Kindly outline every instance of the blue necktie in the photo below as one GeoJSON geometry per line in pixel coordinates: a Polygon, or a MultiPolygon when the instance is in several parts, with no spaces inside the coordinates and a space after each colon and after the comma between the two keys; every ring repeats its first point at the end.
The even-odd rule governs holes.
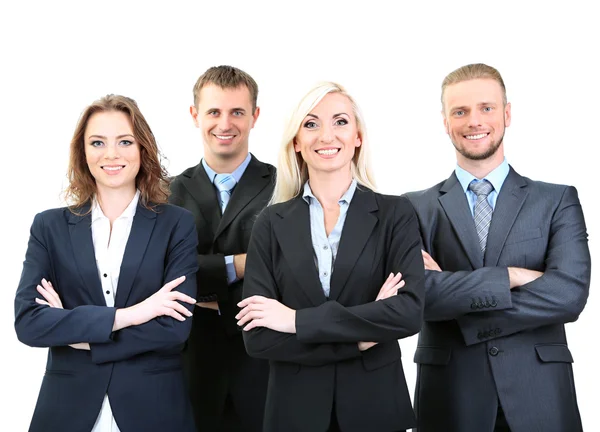
{"type": "Polygon", "coordinates": [[[476,194],[477,198],[474,208],[474,217],[475,225],[482,253],[485,253],[489,229],[492,217],[493,210],[488,201],[488,196],[494,188],[488,180],[476,181],[475,180],[469,184],[469,189],[476,194]]]}
{"type": "Polygon", "coordinates": [[[217,188],[219,192],[220,202],[222,213],[224,213],[226,207],[231,197],[232,191],[236,184],[235,178],[230,174],[217,174],[214,179],[214,183],[217,188]]]}

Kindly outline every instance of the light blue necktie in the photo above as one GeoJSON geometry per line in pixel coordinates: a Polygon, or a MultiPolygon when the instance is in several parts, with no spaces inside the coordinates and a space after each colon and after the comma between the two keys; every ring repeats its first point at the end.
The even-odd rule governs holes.
{"type": "Polygon", "coordinates": [[[478,181],[474,181],[469,184],[469,189],[476,194],[477,198],[474,208],[474,217],[475,225],[482,253],[485,253],[489,229],[492,217],[493,210],[488,201],[488,196],[494,188],[490,182],[486,180],[478,181]]]}
{"type": "Polygon", "coordinates": [[[226,207],[231,197],[232,191],[236,184],[235,178],[230,174],[217,174],[214,179],[214,183],[217,188],[219,192],[220,202],[222,213],[224,213],[226,207]]]}

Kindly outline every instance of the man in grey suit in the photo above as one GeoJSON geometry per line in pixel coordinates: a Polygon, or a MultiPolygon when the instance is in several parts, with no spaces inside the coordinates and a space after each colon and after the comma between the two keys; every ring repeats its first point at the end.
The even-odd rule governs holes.
{"type": "Polygon", "coordinates": [[[456,150],[457,167],[449,178],[427,190],[407,194],[417,211],[423,244],[426,273],[426,303],[422,328],[415,356],[418,369],[415,403],[420,432],[484,432],[501,431],[524,432],[571,432],[583,430],[576,399],[571,363],[573,359],[566,342],[564,323],[575,321],[585,306],[589,290],[591,265],[583,214],[575,187],[538,182],[521,176],[505,161],[503,143],[504,133],[511,120],[511,104],[507,103],[504,82],[496,69],[481,63],[459,68],[447,76],[442,85],[442,108],[445,128],[456,150]]]}

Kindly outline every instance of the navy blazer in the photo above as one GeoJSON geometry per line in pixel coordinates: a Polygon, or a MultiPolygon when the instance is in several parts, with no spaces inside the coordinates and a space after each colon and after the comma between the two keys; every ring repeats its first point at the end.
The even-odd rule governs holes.
{"type": "MultiPolygon", "coordinates": [[[[94,252],[91,229],[91,212],[84,216],[75,215],[67,208],[49,210],[35,216],[15,301],[15,330],[20,341],[32,347],[49,347],[46,370],[29,431],[45,431],[78,432],[91,430],[99,413],[104,396],[108,393],[113,413],[121,432],[154,431],[194,431],[193,418],[183,379],[181,350],[191,330],[191,317],[182,322],[163,315],[146,323],[112,332],[116,309],[132,306],[151,296],[167,282],[185,274],[186,280],[175,289],[196,297],[196,274],[198,267],[196,255],[197,238],[192,214],[184,209],[169,205],[158,205],[153,212],[138,204],[123,258],[114,307],[107,307],[103,295],[94,252]],[[44,277],[51,282],[62,300],[64,310],[35,303],[35,297],[42,298],[35,288],[44,277]],[[77,350],[68,345],[88,341],[92,350],[77,350]]],[[[83,214],[89,210],[89,205],[80,210],[83,214]]]]}

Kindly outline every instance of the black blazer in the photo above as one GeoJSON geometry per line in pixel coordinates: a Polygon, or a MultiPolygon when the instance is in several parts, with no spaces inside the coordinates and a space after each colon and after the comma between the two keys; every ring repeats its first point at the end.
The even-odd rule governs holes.
{"type": "Polygon", "coordinates": [[[246,253],[254,223],[258,215],[266,206],[272,195],[275,178],[275,167],[259,161],[253,156],[235,188],[223,216],[215,188],[201,163],[186,170],[172,181],[170,201],[191,211],[194,215],[198,241],[197,258],[199,269],[197,274],[198,292],[203,296],[216,296],[221,314],[212,310],[196,307],[194,311],[194,319],[191,333],[184,351],[186,375],[198,430],[206,431],[221,430],[223,423],[231,422],[231,416],[224,408],[227,398],[234,400],[236,412],[235,424],[227,427],[237,428],[237,424],[242,423],[245,431],[261,431],[268,376],[268,364],[249,357],[244,350],[243,341],[235,317],[239,310],[237,303],[241,300],[244,278],[228,285],[226,266],[224,256],[246,253]]]}
{"type": "MultiPolygon", "coordinates": [[[[189,209],[194,215],[198,241],[197,258],[199,267],[197,280],[199,297],[216,294],[221,312],[221,321],[230,335],[240,334],[236,323],[235,316],[239,310],[236,305],[241,300],[243,279],[228,285],[226,266],[224,256],[229,255],[244,254],[247,250],[253,225],[259,212],[266,206],[272,195],[275,178],[275,168],[268,164],[260,162],[252,155],[251,160],[235,188],[223,216],[215,189],[201,163],[188,169],[173,179],[171,187],[170,203],[189,209]]],[[[197,307],[196,313],[213,313],[197,307]]]]}
{"type": "Polygon", "coordinates": [[[529,180],[519,175],[511,168],[498,196],[489,231],[485,256],[481,252],[473,220],[464,191],[455,175],[425,191],[407,194],[417,211],[424,248],[440,265],[442,272],[426,271],[426,295],[425,318],[414,360],[419,364],[415,402],[420,432],[463,432],[492,430],[496,419],[497,401],[501,403],[512,432],[551,432],[580,431],[582,427],[576,400],[571,364],[573,359],[566,342],[564,323],[576,320],[583,309],[588,296],[590,279],[590,260],[585,222],[575,188],[529,180]],[[542,277],[517,289],[510,290],[507,269],[510,265],[545,272],[542,277]]]}
{"type": "Polygon", "coordinates": [[[296,310],[296,334],[279,333],[262,327],[243,333],[249,355],[271,360],[270,374],[265,419],[265,431],[326,431],[334,402],[340,427],[345,431],[395,431],[413,426],[415,420],[404,376],[398,339],[413,335],[420,330],[423,307],[423,264],[416,216],[410,203],[405,198],[381,195],[358,186],[349,207],[331,280],[330,298],[325,297],[317,272],[311,239],[309,206],[301,196],[267,208],[259,217],[255,225],[248,253],[244,297],[259,295],[275,299],[296,310]],[[384,281],[391,272],[401,272],[406,283],[396,296],[382,301],[374,301],[384,281]],[[375,347],[361,353],[358,348],[358,341],[379,342],[375,347]]]}
{"type": "MultiPolygon", "coordinates": [[[[123,258],[114,308],[106,306],[96,263],[91,232],[91,213],[79,217],[65,208],[49,210],[39,214],[34,219],[23,269],[15,300],[15,330],[20,341],[32,347],[49,347],[46,371],[29,431],[49,431],[78,432],[91,430],[100,411],[104,395],[108,393],[113,414],[122,432],[177,430],[194,431],[193,418],[183,379],[181,350],[191,328],[191,318],[182,323],[170,317],[159,317],[144,324],[112,332],[116,309],[132,306],[151,296],[167,282],[185,274],[187,280],[175,289],[194,297],[196,293],[196,239],[192,214],[169,204],[157,206],[156,213],[138,205],[123,258]],[[35,288],[44,277],[51,282],[62,300],[63,310],[37,304],[35,298],[40,297],[35,288]],[[67,345],[88,341],[91,351],[76,350],[67,345]]],[[[81,210],[85,214],[89,205],[81,210]]]]}

